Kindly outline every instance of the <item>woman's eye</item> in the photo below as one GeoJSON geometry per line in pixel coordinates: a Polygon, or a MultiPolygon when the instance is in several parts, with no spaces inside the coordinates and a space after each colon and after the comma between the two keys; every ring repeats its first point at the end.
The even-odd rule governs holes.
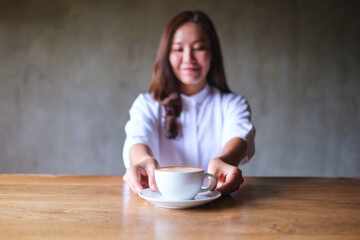
{"type": "Polygon", "coordinates": [[[182,52],[183,50],[179,48],[180,49],[173,49],[173,51],[178,52],[182,52]]]}
{"type": "Polygon", "coordinates": [[[195,47],[194,50],[201,51],[206,49],[206,47],[202,46],[198,47],[195,47]]]}

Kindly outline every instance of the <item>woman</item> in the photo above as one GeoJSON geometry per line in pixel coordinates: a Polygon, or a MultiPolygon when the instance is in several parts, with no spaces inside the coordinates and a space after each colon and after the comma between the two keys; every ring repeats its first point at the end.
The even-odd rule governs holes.
{"type": "Polygon", "coordinates": [[[246,163],[254,153],[254,129],[250,119],[250,109],[244,97],[231,93],[225,78],[219,41],[214,27],[210,19],[202,11],[184,11],[175,16],[168,24],[161,38],[157,54],[149,93],[139,95],[134,102],[130,110],[130,119],[125,127],[127,136],[125,141],[123,155],[125,165],[127,169],[124,179],[131,189],[136,193],[146,188],[157,191],[154,175],[154,170],[160,166],[178,165],[197,166],[204,168],[217,177],[218,181],[216,189],[224,194],[230,193],[238,189],[243,180],[242,171],[236,166],[246,163]]]}

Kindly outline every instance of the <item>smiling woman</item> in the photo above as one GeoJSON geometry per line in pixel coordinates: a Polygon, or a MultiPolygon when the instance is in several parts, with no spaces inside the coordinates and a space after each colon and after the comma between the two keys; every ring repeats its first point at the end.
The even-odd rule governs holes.
{"type": "Polygon", "coordinates": [[[174,17],[167,26],[161,38],[149,92],[145,94],[140,94],[133,104],[130,110],[130,119],[125,127],[127,136],[125,141],[123,155],[125,165],[127,169],[124,179],[135,193],[147,188],[153,191],[158,190],[153,171],[159,166],[196,166],[206,169],[217,178],[217,184],[215,188],[224,194],[237,190],[243,181],[242,172],[237,166],[247,162],[254,153],[254,127],[250,120],[250,110],[245,97],[231,93],[226,81],[219,42],[214,26],[208,16],[199,11],[185,11],[174,17]]]}
{"type": "Polygon", "coordinates": [[[211,55],[209,40],[205,33],[199,25],[192,22],[190,22],[183,25],[176,31],[171,48],[169,59],[173,71],[175,75],[180,82],[180,89],[182,93],[190,96],[196,94],[202,89],[203,89],[206,83],[206,76],[210,69],[211,55]]]}
{"type": "MultiPolygon", "coordinates": [[[[185,88],[187,84],[183,84],[184,78],[177,75],[179,71],[177,63],[181,58],[191,57],[191,65],[195,65],[201,67],[200,62],[204,63],[203,56],[206,54],[197,54],[197,59],[192,48],[207,48],[200,51],[207,54],[205,59],[209,60],[211,65],[201,71],[206,77],[206,81],[209,85],[217,88],[223,93],[231,93],[226,81],[220,45],[216,31],[213,24],[207,15],[200,11],[184,11],[176,16],[170,21],[161,37],[149,92],[153,94],[153,98],[166,108],[165,127],[166,133],[169,138],[176,138],[180,127],[177,120],[182,110],[182,101],[180,95],[185,88]],[[188,53],[186,57],[186,44],[191,45],[198,41],[204,44],[201,46],[188,46],[188,53]]],[[[201,90],[199,87],[192,89],[191,85],[187,86],[188,95],[192,95],[201,90]]]]}

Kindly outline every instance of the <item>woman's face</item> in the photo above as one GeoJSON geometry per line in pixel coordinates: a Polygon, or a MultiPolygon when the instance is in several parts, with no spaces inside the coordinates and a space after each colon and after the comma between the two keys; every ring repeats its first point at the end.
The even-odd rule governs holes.
{"type": "Polygon", "coordinates": [[[181,84],[181,92],[187,95],[192,95],[198,93],[205,86],[207,73],[209,72],[211,59],[210,40],[203,30],[198,24],[192,22],[188,22],[179,27],[174,34],[170,52],[169,59],[173,72],[181,84]]]}

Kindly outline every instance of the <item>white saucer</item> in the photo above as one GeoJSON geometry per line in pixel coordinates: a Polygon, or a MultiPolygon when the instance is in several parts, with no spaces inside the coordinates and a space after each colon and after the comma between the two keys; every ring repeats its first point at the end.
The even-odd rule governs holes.
{"type": "Polygon", "coordinates": [[[165,208],[177,209],[181,209],[193,207],[205,204],[221,197],[221,193],[218,191],[208,191],[203,193],[199,193],[193,200],[188,200],[174,201],[168,200],[163,197],[160,192],[153,192],[148,188],[139,192],[139,196],[144,199],[156,205],[157,206],[165,208]]]}

